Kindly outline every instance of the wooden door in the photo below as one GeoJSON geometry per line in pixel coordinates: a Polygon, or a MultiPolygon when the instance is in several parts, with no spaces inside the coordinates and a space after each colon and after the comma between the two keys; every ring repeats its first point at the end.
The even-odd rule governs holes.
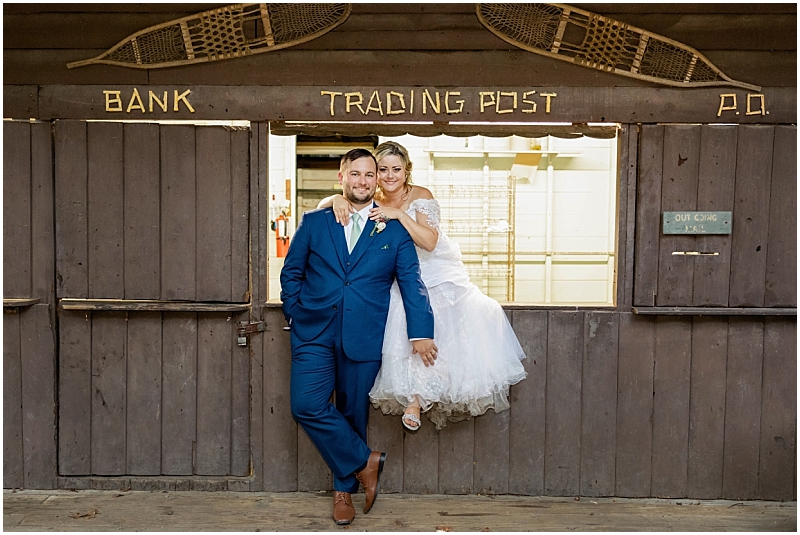
{"type": "Polygon", "coordinates": [[[236,325],[248,317],[250,294],[249,267],[249,129],[206,126],[56,121],[54,128],[57,293],[59,301],[58,468],[60,476],[247,476],[250,472],[249,431],[249,348],[237,346],[236,325]]]}
{"type": "Polygon", "coordinates": [[[636,224],[634,306],[653,307],[796,307],[796,213],[797,193],[796,170],[796,126],[645,125],[641,129],[636,224]],[[732,235],[662,235],[662,213],[666,211],[732,211],[732,235]]]}

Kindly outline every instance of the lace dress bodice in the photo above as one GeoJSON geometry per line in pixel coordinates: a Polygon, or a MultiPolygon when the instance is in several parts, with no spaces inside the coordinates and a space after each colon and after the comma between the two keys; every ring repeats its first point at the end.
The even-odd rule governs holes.
{"type": "Polygon", "coordinates": [[[461,252],[458,244],[441,231],[441,215],[439,203],[434,199],[417,199],[411,203],[406,213],[416,221],[418,212],[427,216],[427,224],[438,231],[438,241],[433,251],[428,251],[419,247],[417,249],[423,280],[428,288],[446,282],[451,282],[455,284],[466,284],[470,282],[461,261],[461,252]]]}

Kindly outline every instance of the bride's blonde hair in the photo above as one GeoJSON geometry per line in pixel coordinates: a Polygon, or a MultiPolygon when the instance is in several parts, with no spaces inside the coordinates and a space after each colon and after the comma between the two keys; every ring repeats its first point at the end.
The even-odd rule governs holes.
{"type": "MultiPolygon", "coordinates": [[[[404,187],[410,190],[412,182],[412,172],[413,164],[410,159],[407,151],[403,146],[396,142],[392,141],[385,141],[373,150],[373,154],[377,162],[387,156],[396,156],[400,158],[403,163],[405,175],[404,187]]],[[[384,197],[379,185],[375,195],[379,200],[384,197]]]]}

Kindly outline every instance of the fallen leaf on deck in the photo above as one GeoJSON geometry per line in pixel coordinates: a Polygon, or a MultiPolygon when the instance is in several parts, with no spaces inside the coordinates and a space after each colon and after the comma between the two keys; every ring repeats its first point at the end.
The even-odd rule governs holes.
{"type": "Polygon", "coordinates": [[[440,525],[442,526],[436,526],[435,529],[438,532],[452,532],[453,530],[454,529],[450,527],[445,525],[440,525]]]}
{"type": "Polygon", "coordinates": [[[95,509],[92,510],[84,513],[74,513],[70,514],[71,517],[75,519],[82,518],[92,518],[96,515],[99,514],[99,510],[95,509]]]}

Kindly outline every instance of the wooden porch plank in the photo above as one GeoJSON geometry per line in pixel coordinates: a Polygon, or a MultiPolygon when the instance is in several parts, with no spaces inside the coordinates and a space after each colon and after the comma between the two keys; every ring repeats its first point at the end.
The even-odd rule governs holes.
{"type": "Polygon", "coordinates": [[[512,325],[527,358],[522,361],[528,375],[523,381],[511,387],[510,429],[509,434],[509,492],[514,494],[539,495],[544,494],[545,438],[546,397],[548,330],[548,311],[514,310],[512,325]]]}
{"type": "MultiPolygon", "coordinates": [[[[701,127],[700,142],[700,162],[697,207],[697,211],[725,211],[732,212],[734,208],[734,181],[736,165],[736,149],[738,133],[738,126],[716,126],[706,125],[701,127]]],[[[694,250],[702,252],[718,252],[719,256],[700,256],[694,257],[692,305],[728,307],[728,293],[730,274],[731,235],[697,235],[694,250]]]]}
{"type": "Polygon", "coordinates": [[[559,312],[549,312],[548,323],[548,346],[545,434],[545,495],[578,495],[580,486],[581,416],[581,405],[580,396],[575,394],[582,389],[583,321],[583,312],[559,312]]]}
{"type": "Polygon", "coordinates": [[[91,361],[91,474],[107,476],[125,474],[126,469],[127,445],[126,431],[127,411],[127,313],[121,312],[101,312],[90,315],[92,324],[91,361]]]}
{"type": "Polygon", "coordinates": [[[195,171],[195,127],[187,125],[173,125],[168,128],[161,128],[161,249],[170,252],[161,257],[161,300],[196,300],[196,194],[195,171]]]}
{"type": "Polygon", "coordinates": [[[795,496],[793,487],[797,449],[796,444],[797,391],[796,372],[797,322],[793,319],[766,318],[765,322],[764,343],[763,380],[759,458],[759,484],[758,495],[760,499],[771,500],[791,500],[795,496]]]}
{"type": "Polygon", "coordinates": [[[29,123],[4,121],[3,130],[3,152],[4,156],[3,171],[3,285],[4,297],[28,298],[32,296],[31,275],[32,268],[31,263],[32,244],[31,225],[32,208],[31,171],[31,127],[29,123]]]}
{"type": "Polygon", "coordinates": [[[764,332],[764,320],[737,318],[729,318],[728,343],[724,453],[723,476],[723,499],[754,499],[758,497],[759,439],[761,424],[762,377],[764,332]]]}
{"type": "Polygon", "coordinates": [[[137,312],[129,314],[127,337],[128,372],[127,387],[127,455],[126,475],[161,475],[162,415],[162,314],[158,312],[137,312]]]}
{"type": "Polygon", "coordinates": [[[768,307],[783,306],[796,307],[797,303],[797,134],[796,126],[776,126],[774,143],[769,213],[769,244],[766,261],[766,284],[764,305],[768,307]]]}
{"type": "MultiPolygon", "coordinates": [[[[52,124],[48,122],[31,123],[31,233],[33,246],[32,255],[32,297],[38,298],[41,302],[53,305],[55,293],[54,283],[55,277],[55,229],[53,169],[53,141],[52,124]]],[[[55,321],[55,306],[50,309],[52,321],[55,321]]]]}
{"type": "MultiPolygon", "coordinates": [[[[473,478],[474,492],[481,494],[508,494],[509,474],[509,436],[510,414],[508,410],[497,413],[492,410],[476,418],[474,424],[474,465],[473,478]]],[[[439,473],[443,470],[439,461],[439,473]]]]}
{"type": "Polygon", "coordinates": [[[616,488],[615,495],[623,497],[646,497],[651,495],[651,462],[653,435],[653,380],[655,353],[655,318],[639,318],[632,314],[620,314],[619,345],[617,423],[616,488]]]}
{"type": "Polygon", "coordinates": [[[56,375],[55,330],[51,318],[50,307],[45,303],[30,308],[20,314],[21,322],[20,327],[22,384],[24,476],[24,487],[30,489],[54,489],[57,484],[57,451],[56,434],[57,426],[55,410],[57,400],[55,388],[56,375]]]}
{"type": "Polygon", "coordinates": [[[23,423],[22,375],[20,331],[20,313],[4,313],[3,334],[4,361],[3,374],[4,383],[3,388],[3,488],[22,488],[24,484],[23,423]]]}
{"type": "Polygon", "coordinates": [[[63,311],[59,318],[59,380],[58,445],[59,449],[58,460],[59,475],[71,476],[90,475],[91,441],[92,377],[92,322],[90,313],[63,311]]]}
{"type": "Polygon", "coordinates": [[[764,307],[766,263],[768,247],[770,188],[772,170],[772,159],[775,129],[771,126],[753,126],[745,125],[739,127],[739,137],[737,147],[736,181],[735,188],[735,206],[733,217],[731,264],[731,275],[729,293],[729,307],[764,307]]]}
{"type": "Polygon", "coordinates": [[[160,137],[159,126],[154,124],[125,124],[123,129],[124,141],[124,282],[125,289],[124,294],[125,299],[159,299],[161,294],[160,207],[161,182],[160,173],[160,137]]]}
{"type": "Polygon", "coordinates": [[[723,457],[725,410],[725,381],[728,344],[728,318],[694,318],[692,323],[691,376],[689,418],[689,444],[687,466],[687,496],[700,499],[718,499],[722,494],[723,457]]]}
{"type": "Polygon", "coordinates": [[[686,496],[687,465],[689,434],[689,405],[690,387],[692,322],[690,318],[663,317],[656,320],[655,338],[656,337],[653,397],[653,435],[651,496],[679,498],[686,496]]]}
{"type": "Polygon", "coordinates": [[[620,245],[616,257],[617,261],[616,300],[617,310],[621,312],[628,312],[633,302],[635,237],[636,227],[636,202],[638,159],[639,127],[635,125],[626,125],[618,139],[620,144],[620,165],[618,223],[618,241],[620,245]]]}
{"type": "Polygon", "coordinates": [[[232,388],[231,363],[232,358],[230,344],[231,316],[208,313],[199,313],[197,329],[198,340],[197,377],[197,433],[195,473],[199,475],[228,475],[231,465],[231,420],[232,388]]]}
{"type": "Polygon", "coordinates": [[[180,313],[164,314],[162,330],[162,423],[161,470],[163,475],[193,475],[194,457],[194,445],[197,439],[197,376],[198,340],[197,313],[180,313]]]}
{"type": "MultiPolygon", "coordinates": [[[[470,494],[483,491],[476,491],[477,479],[474,484],[474,472],[478,472],[477,465],[476,453],[482,449],[476,442],[476,429],[477,421],[484,417],[455,423],[449,423],[446,427],[439,431],[439,455],[438,494],[470,494]]],[[[414,463],[415,459],[408,459],[404,462],[414,463]]],[[[433,425],[429,422],[425,421],[423,425],[433,425]]],[[[480,481],[485,485],[485,478],[480,481]]]]}
{"type": "Polygon", "coordinates": [[[658,280],[659,241],[661,233],[661,220],[654,215],[661,212],[662,173],[664,142],[664,126],[643,125],[640,134],[637,188],[638,193],[636,204],[635,260],[634,289],[633,304],[640,306],[655,306],[658,280]]]}
{"type": "Polygon", "coordinates": [[[249,285],[249,241],[248,237],[249,227],[249,161],[249,130],[234,130],[230,132],[231,148],[231,269],[231,287],[230,300],[235,301],[249,301],[251,291],[249,285]]]}
{"type": "Polygon", "coordinates": [[[86,123],[79,121],[56,121],[54,130],[55,148],[55,189],[56,231],[58,235],[56,242],[57,297],[88,298],[87,189],[87,142],[86,123]]]}
{"type": "Polygon", "coordinates": [[[298,491],[299,460],[298,427],[292,418],[290,396],[291,363],[290,334],[282,330],[286,323],[280,308],[267,308],[265,312],[266,331],[261,335],[263,342],[263,406],[263,432],[262,436],[263,466],[263,490],[273,492],[298,491]]]}
{"type": "MultiPolygon", "coordinates": [[[[700,126],[665,126],[661,204],[660,210],[645,214],[649,218],[657,219],[660,227],[663,211],[692,211],[696,209],[700,159],[700,126]]],[[[675,306],[692,304],[694,257],[681,255],[673,256],[673,252],[696,251],[695,236],[689,235],[661,235],[659,249],[658,272],[658,295],[656,299],[657,306],[675,306]]]]}
{"type": "Polygon", "coordinates": [[[197,192],[196,196],[197,208],[197,290],[196,299],[212,301],[231,301],[231,161],[230,132],[221,127],[208,127],[198,126],[195,130],[197,148],[196,159],[197,192]]]}
{"type": "Polygon", "coordinates": [[[124,298],[124,286],[123,273],[124,269],[123,136],[123,123],[87,123],[87,140],[88,180],[87,185],[88,215],[88,255],[89,297],[100,298],[124,298]]]}
{"type": "Polygon", "coordinates": [[[367,444],[374,451],[386,452],[387,456],[381,478],[381,492],[392,493],[402,492],[403,486],[403,438],[404,432],[399,417],[392,415],[384,415],[380,410],[373,407],[370,412],[367,433],[367,444]]]}
{"type": "Polygon", "coordinates": [[[619,315],[611,312],[585,312],[582,390],[581,426],[580,491],[581,496],[614,496],[615,484],[617,390],[619,315]]]}
{"type": "MultiPolygon", "coordinates": [[[[230,476],[250,476],[250,394],[249,390],[250,378],[250,352],[248,347],[242,347],[237,344],[237,335],[235,327],[241,322],[247,322],[249,318],[249,311],[231,315],[229,333],[231,360],[231,454],[230,476]]],[[[252,340],[255,337],[251,335],[248,339],[252,340]]],[[[246,242],[246,233],[242,238],[246,242]]]]}

